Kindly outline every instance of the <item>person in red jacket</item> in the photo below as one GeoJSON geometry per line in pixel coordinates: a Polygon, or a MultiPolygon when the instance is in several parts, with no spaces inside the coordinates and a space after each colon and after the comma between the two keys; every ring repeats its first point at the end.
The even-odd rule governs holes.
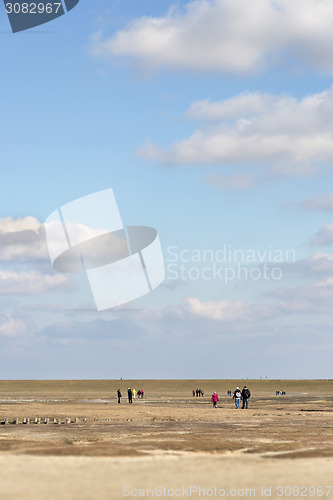
{"type": "Polygon", "coordinates": [[[217,408],[217,404],[218,400],[219,400],[218,395],[215,391],[212,395],[211,400],[213,404],[213,408],[217,408]]]}

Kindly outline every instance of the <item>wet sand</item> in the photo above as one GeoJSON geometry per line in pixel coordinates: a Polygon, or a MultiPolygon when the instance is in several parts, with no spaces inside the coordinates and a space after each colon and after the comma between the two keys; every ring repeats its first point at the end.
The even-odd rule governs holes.
{"type": "Polygon", "coordinates": [[[0,422],[7,418],[9,423],[0,426],[1,499],[117,499],[132,495],[151,497],[190,496],[194,498],[232,496],[236,497],[283,498],[298,496],[333,498],[333,487],[330,492],[326,487],[333,484],[333,381],[212,381],[0,381],[0,422]],[[247,384],[252,393],[248,410],[236,410],[233,400],[225,393],[247,384]],[[118,386],[126,396],[126,387],[143,388],[145,392],[144,400],[136,399],[130,406],[124,396],[121,405],[117,404],[116,391],[118,386]],[[215,390],[219,393],[218,409],[214,410],[210,402],[210,393],[215,390]],[[203,398],[192,397],[192,389],[201,388],[206,393],[203,398]],[[24,418],[40,418],[41,423],[22,424],[24,418]],[[286,396],[275,396],[276,389],[286,391],[286,396]],[[60,424],[53,423],[53,418],[60,419],[60,424]],[[50,423],[43,423],[45,418],[50,418],[50,423]],[[288,487],[295,487],[291,495],[288,487]]]}

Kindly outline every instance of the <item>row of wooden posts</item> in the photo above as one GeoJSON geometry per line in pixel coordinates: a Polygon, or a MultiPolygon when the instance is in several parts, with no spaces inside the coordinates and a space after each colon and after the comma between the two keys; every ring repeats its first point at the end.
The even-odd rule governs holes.
{"type": "MultiPolygon", "coordinates": [[[[20,420],[19,418],[15,418],[12,422],[8,418],[4,418],[1,422],[2,425],[13,424],[32,424],[30,423],[39,424],[50,424],[48,423],[59,424],[57,425],[64,423],[68,424],[73,423],[77,423],[79,422],[79,418],[73,418],[75,419],[68,418],[64,418],[66,419],[62,420],[59,418],[44,418],[36,417],[32,419],[28,418],[24,418],[20,420]]],[[[81,422],[87,422],[87,418],[83,418],[81,422]]],[[[96,421],[100,420],[97,417],[92,420],[96,421]]],[[[111,419],[105,419],[108,421],[111,419]]]]}

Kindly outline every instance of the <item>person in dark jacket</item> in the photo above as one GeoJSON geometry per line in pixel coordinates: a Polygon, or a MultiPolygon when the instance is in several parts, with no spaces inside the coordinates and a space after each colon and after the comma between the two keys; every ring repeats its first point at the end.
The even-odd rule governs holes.
{"type": "Polygon", "coordinates": [[[245,408],[248,409],[248,400],[251,395],[249,390],[245,385],[244,387],[241,394],[243,402],[242,407],[243,410],[245,408]]]}
{"type": "Polygon", "coordinates": [[[121,399],[122,395],[120,389],[118,389],[117,392],[118,403],[120,404],[121,403],[121,399]]]}
{"type": "Polygon", "coordinates": [[[132,394],[132,389],[130,388],[128,388],[128,402],[131,403],[132,403],[133,393],[132,394]]]}

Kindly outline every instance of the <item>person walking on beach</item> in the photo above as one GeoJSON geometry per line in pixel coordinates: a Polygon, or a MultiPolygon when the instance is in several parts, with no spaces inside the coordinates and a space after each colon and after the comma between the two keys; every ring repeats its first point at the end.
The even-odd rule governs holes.
{"type": "Polygon", "coordinates": [[[218,400],[219,400],[218,395],[215,391],[212,395],[211,400],[213,404],[213,408],[217,408],[217,404],[218,400]]]}
{"type": "Polygon", "coordinates": [[[117,392],[118,403],[120,404],[121,403],[121,399],[122,395],[120,389],[118,389],[117,392]]]}
{"type": "Polygon", "coordinates": [[[130,388],[128,388],[128,400],[129,404],[133,402],[132,400],[133,396],[132,389],[130,388]]]}
{"type": "Polygon", "coordinates": [[[243,400],[242,409],[248,409],[248,399],[250,398],[251,394],[249,390],[245,385],[244,387],[241,394],[243,400]]]}
{"type": "Polygon", "coordinates": [[[134,400],[136,395],[136,391],[134,388],[132,391],[133,398],[134,400]]]}
{"type": "Polygon", "coordinates": [[[192,392],[193,396],[194,398],[195,396],[195,392],[194,388],[192,392]]]}
{"type": "Polygon", "coordinates": [[[235,399],[235,403],[236,409],[239,409],[240,407],[241,392],[238,386],[234,392],[233,398],[235,399]]]}

